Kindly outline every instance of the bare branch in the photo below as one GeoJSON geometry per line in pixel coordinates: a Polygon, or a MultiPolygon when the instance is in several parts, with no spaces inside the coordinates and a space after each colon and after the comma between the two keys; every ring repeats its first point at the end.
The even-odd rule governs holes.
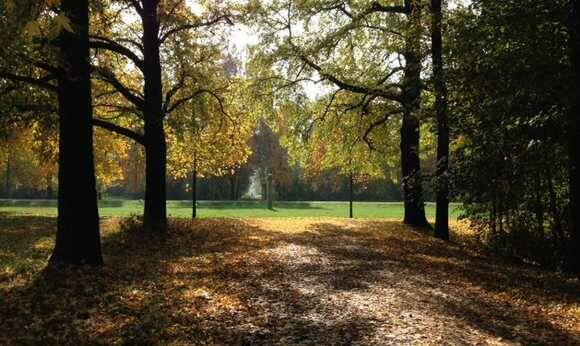
{"type": "Polygon", "coordinates": [[[205,21],[179,26],[169,30],[162,34],[159,40],[159,44],[163,44],[169,37],[177,33],[182,31],[212,26],[222,21],[226,21],[229,25],[233,25],[233,22],[228,14],[220,15],[208,21],[205,21]]]}
{"type": "Polygon", "coordinates": [[[336,97],[336,95],[343,90],[339,88],[334,92],[333,93],[328,103],[327,104],[323,113],[320,117],[320,120],[323,121],[328,113],[336,97]]]}
{"type": "Polygon", "coordinates": [[[144,61],[136,54],[131,50],[118,43],[113,40],[104,37],[96,36],[91,36],[90,39],[91,39],[89,43],[91,48],[98,49],[103,49],[120,54],[132,61],[141,71],[144,71],[144,61]]]}
{"type": "Polygon", "coordinates": [[[145,106],[145,102],[141,95],[136,94],[120,82],[113,72],[105,68],[96,66],[98,67],[93,66],[92,69],[96,76],[102,80],[108,83],[116,89],[120,93],[130,102],[135,105],[139,109],[143,110],[145,106]]]}
{"type": "Polygon", "coordinates": [[[167,115],[171,113],[177,109],[182,105],[187,102],[204,93],[207,93],[212,95],[219,100],[220,100],[220,106],[223,111],[223,105],[222,107],[221,100],[216,95],[214,91],[207,89],[200,89],[189,95],[179,99],[176,102],[170,106],[166,107],[167,109],[165,113],[167,115]]]}
{"type": "Polygon", "coordinates": [[[370,125],[365,132],[364,136],[363,134],[363,139],[368,146],[371,150],[376,150],[369,136],[374,129],[388,121],[388,120],[392,114],[393,115],[401,112],[400,110],[396,110],[387,113],[381,118],[377,120],[370,125]]]}

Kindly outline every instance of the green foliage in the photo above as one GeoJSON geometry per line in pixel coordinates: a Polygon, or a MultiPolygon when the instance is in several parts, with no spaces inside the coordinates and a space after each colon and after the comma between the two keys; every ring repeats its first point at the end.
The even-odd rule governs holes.
{"type": "Polygon", "coordinates": [[[472,8],[458,10],[449,20],[450,31],[448,53],[452,114],[454,185],[455,197],[465,203],[465,213],[495,246],[515,256],[558,265],[565,261],[568,241],[567,218],[567,159],[565,138],[566,128],[565,115],[569,111],[572,98],[572,75],[567,56],[566,41],[567,7],[565,2],[521,1],[504,1],[500,2],[477,2],[472,8]]]}

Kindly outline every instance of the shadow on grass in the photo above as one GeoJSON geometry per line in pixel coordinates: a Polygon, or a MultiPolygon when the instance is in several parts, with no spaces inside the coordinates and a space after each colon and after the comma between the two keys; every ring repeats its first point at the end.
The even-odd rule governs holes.
{"type": "Polygon", "coordinates": [[[0,207],[57,207],[57,201],[53,199],[44,200],[38,199],[0,199],[0,207]]]}
{"type": "MultiPolygon", "coordinates": [[[[103,250],[107,266],[103,268],[52,268],[31,276],[26,284],[10,288],[0,303],[0,316],[9,316],[0,326],[0,343],[84,343],[88,342],[143,344],[175,343],[196,344],[369,344],[416,343],[413,334],[438,333],[449,336],[449,343],[472,343],[462,332],[469,327],[493,336],[525,343],[573,344],[579,341],[574,334],[547,321],[542,314],[531,315],[524,307],[555,301],[570,304],[578,303],[578,283],[555,275],[529,267],[508,265],[497,259],[479,256],[454,245],[441,242],[409,229],[396,222],[319,222],[306,225],[304,230],[294,233],[283,232],[263,224],[235,219],[203,220],[172,220],[169,238],[157,238],[134,232],[104,231],[103,250]],[[513,290],[521,290],[521,304],[507,304],[496,296],[511,294],[513,290]],[[430,319],[454,323],[428,327],[421,324],[430,319]],[[412,312],[414,316],[424,314],[422,321],[407,316],[412,312]]],[[[30,246],[31,242],[17,245],[30,246]]]]}
{"type": "Polygon", "coordinates": [[[100,200],[98,203],[99,207],[102,208],[120,208],[131,202],[120,200],[100,200]]]}
{"type": "Polygon", "coordinates": [[[54,230],[56,227],[56,219],[45,217],[19,217],[4,213],[0,215],[0,282],[11,274],[32,269],[37,270],[45,264],[47,248],[51,248],[51,240],[54,235],[54,230]]]}

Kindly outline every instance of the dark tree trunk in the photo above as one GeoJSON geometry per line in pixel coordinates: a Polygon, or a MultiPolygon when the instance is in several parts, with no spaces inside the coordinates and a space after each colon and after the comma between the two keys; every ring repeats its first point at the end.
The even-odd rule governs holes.
{"type": "Polygon", "coordinates": [[[144,228],[149,231],[165,232],[167,226],[166,203],[166,144],[163,123],[164,116],[163,111],[162,80],[161,72],[158,10],[159,0],[144,0],[142,20],[143,24],[144,72],[144,86],[145,106],[144,110],[145,130],[146,174],[146,185],[144,219],[144,228]]]}
{"type": "Polygon", "coordinates": [[[418,153],[419,141],[419,125],[415,115],[406,114],[403,119],[403,125],[401,131],[401,158],[403,179],[402,179],[404,202],[404,223],[414,226],[421,227],[429,227],[425,214],[424,203],[422,193],[422,179],[420,169],[420,162],[418,153]]]}
{"type": "Polygon", "coordinates": [[[93,154],[92,108],[91,101],[91,88],[89,71],[88,16],[88,0],[63,0],[61,4],[62,11],[70,20],[75,33],[63,30],[59,38],[63,62],[63,73],[58,79],[59,125],[58,224],[55,247],[50,260],[51,263],[63,263],[101,265],[102,261],[93,154]]]}
{"type": "Polygon", "coordinates": [[[167,222],[166,207],[166,144],[162,121],[161,119],[146,121],[145,128],[147,132],[145,150],[146,161],[145,192],[144,225],[145,230],[162,233],[166,231],[167,222]]]}
{"type": "Polygon", "coordinates": [[[435,106],[437,122],[437,153],[436,176],[436,217],[434,235],[439,239],[449,240],[449,192],[448,175],[449,159],[449,138],[448,115],[447,88],[444,74],[444,70],[442,48],[442,15],[441,0],[431,0],[432,22],[432,48],[433,70],[435,97],[436,97],[435,106]]]}
{"type": "Polygon", "coordinates": [[[230,176],[230,199],[233,200],[237,200],[238,181],[238,177],[237,173],[235,173],[230,176]]]}
{"type": "Polygon", "coordinates": [[[353,218],[353,175],[354,174],[350,173],[349,178],[349,218],[353,218]]]}
{"type": "Polygon", "coordinates": [[[194,167],[194,169],[192,173],[192,217],[193,219],[197,218],[197,171],[194,167]]]}
{"type": "Polygon", "coordinates": [[[421,71],[420,46],[420,27],[421,9],[417,4],[416,0],[408,0],[404,2],[408,8],[409,28],[404,55],[405,61],[403,100],[403,107],[404,111],[401,132],[401,153],[402,181],[405,210],[404,223],[418,227],[429,227],[425,214],[419,153],[420,125],[419,115],[420,107],[421,85],[420,75],[421,71]]]}
{"type": "Polygon", "coordinates": [[[580,0],[571,0],[572,7],[570,25],[571,38],[570,39],[571,57],[575,78],[575,85],[573,86],[575,91],[574,104],[569,116],[569,127],[570,131],[569,136],[570,176],[570,205],[571,225],[570,229],[572,254],[571,265],[573,271],[580,276],[580,0]]]}

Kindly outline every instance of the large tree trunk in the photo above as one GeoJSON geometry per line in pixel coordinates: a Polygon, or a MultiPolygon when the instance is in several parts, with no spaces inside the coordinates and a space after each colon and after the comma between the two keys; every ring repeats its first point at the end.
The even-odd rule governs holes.
{"type": "Polygon", "coordinates": [[[580,72],[580,0],[571,0],[572,9],[570,22],[571,26],[571,37],[570,41],[572,62],[575,76],[575,83],[574,87],[575,93],[573,109],[569,116],[569,126],[570,130],[569,137],[570,173],[570,204],[571,226],[570,231],[571,235],[572,249],[571,253],[573,258],[571,260],[571,266],[574,272],[580,276],[580,72]]]}
{"type": "Polygon", "coordinates": [[[61,6],[63,12],[71,22],[74,32],[63,31],[59,37],[64,71],[58,80],[59,124],[58,223],[55,247],[50,262],[55,263],[63,263],[101,265],[102,261],[93,155],[92,107],[91,100],[91,88],[89,71],[88,16],[88,0],[63,0],[61,6]]]}
{"type": "Polygon", "coordinates": [[[436,177],[436,214],[435,229],[434,233],[435,237],[446,240],[449,240],[449,189],[448,178],[449,156],[449,138],[448,115],[447,88],[444,73],[442,46],[442,17],[441,0],[431,0],[432,22],[432,48],[433,70],[435,97],[436,97],[435,106],[437,122],[437,154],[436,177]]]}
{"type": "Polygon", "coordinates": [[[147,132],[145,149],[146,163],[145,190],[144,226],[144,230],[165,233],[167,225],[166,204],[166,144],[163,130],[162,119],[155,121],[148,121],[145,127],[147,132]]]}
{"type": "Polygon", "coordinates": [[[420,47],[421,31],[421,9],[416,0],[405,1],[408,10],[409,28],[406,39],[406,45],[404,54],[405,60],[403,100],[403,107],[404,111],[401,132],[401,152],[402,180],[405,209],[404,223],[418,227],[429,227],[425,214],[419,153],[420,126],[419,113],[420,109],[421,83],[420,77],[421,69],[420,47]]]}
{"type": "Polygon", "coordinates": [[[144,0],[143,5],[143,36],[144,58],[144,85],[145,107],[144,111],[145,129],[146,172],[146,185],[144,219],[144,228],[149,231],[165,232],[167,226],[166,203],[166,144],[163,123],[164,116],[163,111],[162,81],[161,72],[159,32],[158,6],[159,0],[144,0]]]}

